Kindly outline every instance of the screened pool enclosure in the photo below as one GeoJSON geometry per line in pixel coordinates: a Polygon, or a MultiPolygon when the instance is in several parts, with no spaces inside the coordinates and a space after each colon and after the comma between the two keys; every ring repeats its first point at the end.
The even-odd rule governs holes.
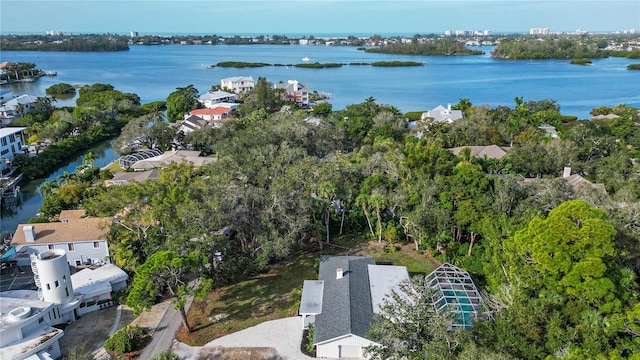
{"type": "Polygon", "coordinates": [[[434,308],[438,311],[445,310],[452,311],[455,316],[455,322],[452,326],[468,328],[472,326],[472,322],[476,317],[482,305],[482,299],[478,291],[469,274],[465,271],[458,268],[451,264],[445,263],[440,266],[427,276],[429,286],[435,289],[433,301],[434,308]]]}

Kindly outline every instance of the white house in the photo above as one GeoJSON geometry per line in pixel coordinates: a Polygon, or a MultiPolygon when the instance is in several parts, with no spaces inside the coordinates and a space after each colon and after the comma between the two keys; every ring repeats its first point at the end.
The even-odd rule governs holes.
{"type": "Polygon", "coordinates": [[[59,341],[65,331],[53,327],[52,319],[56,311],[53,303],[44,301],[38,299],[35,291],[21,291],[0,292],[0,358],[16,360],[31,359],[55,359],[61,356],[59,341]]]}
{"type": "Polygon", "coordinates": [[[449,103],[446,109],[443,105],[439,105],[435,108],[426,112],[421,115],[421,120],[432,119],[434,123],[444,122],[451,123],[458,120],[463,118],[463,114],[461,110],[452,110],[451,105],[449,103]]]}
{"type": "Polygon", "coordinates": [[[203,95],[199,96],[198,101],[202,104],[207,108],[212,108],[216,104],[227,102],[230,103],[234,103],[237,98],[236,94],[218,90],[213,92],[209,91],[203,95]]]}
{"type": "Polygon", "coordinates": [[[24,94],[17,97],[11,99],[5,102],[0,107],[0,119],[11,119],[18,116],[31,112],[35,103],[36,103],[38,98],[34,96],[28,94],[24,94]]]}
{"type": "MultiPolygon", "coordinates": [[[[110,263],[107,235],[109,233],[112,219],[104,217],[93,217],[81,218],[85,214],[84,210],[67,210],[61,212],[59,222],[31,224],[18,224],[10,245],[16,247],[16,254],[31,253],[40,253],[50,250],[65,250],[69,265],[76,267],[83,265],[110,263]]],[[[20,256],[16,261],[20,264],[20,256]]]]}
{"type": "Polygon", "coordinates": [[[9,161],[13,159],[15,155],[22,153],[22,147],[24,144],[23,140],[24,136],[23,132],[27,127],[6,127],[4,128],[0,128],[0,158],[5,160],[0,162],[0,170],[4,170],[7,166],[6,160],[10,160],[9,161]]]}
{"type": "Polygon", "coordinates": [[[222,122],[232,114],[233,110],[228,107],[221,107],[208,108],[204,109],[198,109],[192,110],[189,114],[189,116],[196,116],[210,123],[211,125],[220,126],[222,122]]]}
{"type": "Polygon", "coordinates": [[[549,137],[554,138],[554,139],[559,137],[557,131],[557,129],[553,126],[549,124],[544,123],[537,127],[545,136],[549,137]]]}
{"type": "Polygon", "coordinates": [[[314,324],[314,336],[313,340],[318,358],[363,358],[363,347],[379,344],[365,337],[374,315],[378,312],[383,300],[400,282],[409,278],[406,267],[400,266],[376,265],[373,257],[345,256],[322,256],[320,260],[319,279],[310,281],[304,283],[299,313],[302,317],[303,328],[310,323],[314,324]]]}
{"type": "Polygon", "coordinates": [[[15,290],[0,293],[0,359],[34,360],[55,359],[61,356],[58,340],[64,335],[63,331],[52,326],[74,322],[80,315],[114,305],[111,300],[112,292],[126,287],[128,276],[124,271],[112,264],[108,264],[95,269],[88,268],[71,275],[65,250],[55,249],[31,255],[31,265],[37,290],[15,290]]]}
{"type": "Polygon", "coordinates": [[[284,82],[274,84],[274,89],[285,89],[283,97],[284,100],[294,102],[297,106],[306,108],[309,107],[309,87],[305,84],[300,83],[296,80],[288,80],[287,83],[282,83],[284,82]]]}
{"type": "Polygon", "coordinates": [[[126,287],[128,276],[122,269],[112,264],[107,264],[94,269],[86,268],[70,276],[74,291],[74,294],[82,296],[82,300],[79,310],[79,315],[98,310],[106,306],[114,304],[110,301],[112,298],[112,293],[126,287]]]}
{"type": "Polygon", "coordinates": [[[255,83],[253,78],[249,76],[250,77],[244,76],[237,76],[221,79],[221,89],[227,89],[231,90],[236,94],[247,92],[251,90],[255,87],[255,83]]]}

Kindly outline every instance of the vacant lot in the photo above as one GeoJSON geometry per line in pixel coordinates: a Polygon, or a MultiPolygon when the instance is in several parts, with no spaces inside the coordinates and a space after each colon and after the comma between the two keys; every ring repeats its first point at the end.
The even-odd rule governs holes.
{"type": "Polygon", "coordinates": [[[189,335],[181,328],[176,339],[191,346],[201,346],[217,338],[254,326],[263,322],[297,315],[304,280],[317,278],[319,258],[322,254],[348,255],[369,255],[382,262],[406,266],[411,274],[429,273],[440,264],[427,256],[418,254],[408,246],[398,246],[394,248],[384,248],[376,243],[365,242],[358,244],[342,241],[335,245],[326,248],[321,252],[304,252],[274,266],[266,273],[244,281],[213,291],[203,300],[195,299],[188,314],[189,321],[194,329],[189,335]]]}

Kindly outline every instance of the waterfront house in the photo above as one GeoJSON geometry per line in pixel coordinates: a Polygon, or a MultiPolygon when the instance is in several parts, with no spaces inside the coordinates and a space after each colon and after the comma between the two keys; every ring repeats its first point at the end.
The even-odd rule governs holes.
{"type": "Polygon", "coordinates": [[[313,343],[316,347],[316,356],[334,358],[362,358],[364,347],[378,344],[366,337],[372,318],[379,310],[384,298],[401,282],[409,278],[406,266],[376,265],[373,257],[347,256],[320,256],[319,280],[308,280],[304,282],[299,313],[302,318],[303,327],[307,327],[310,323],[314,325],[313,343]]]}
{"type": "Polygon", "coordinates": [[[24,94],[17,97],[11,99],[5,102],[0,107],[0,119],[4,124],[13,119],[19,117],[32,111],[33,107],[37,101],[37,97],[28,94],[24,94]]]}
{"type": "Polygon", "coordinates": [[[0,128],[0,160],[0,170],[5,170],[15,156],[16,155],[22,153],[22,149],[24,136],[23,132],[27,127],[6,127],[4,128],[0,128]]]}
{"type": "Polygon", "coordinates": [[[131,169],[139,171],[143,170],[147,170],[165,167],[172,163],[177,163],[188,162],[192,164],[196,167],[202,166],[218,160],[216,158],[210,157],[204,157],[200,156],[200,151],[175,150],[177,151],[167,151],[160,155],[137,161],[129,166],[131,169]]]}
{"type": "Polygon", "coordinates": [[[131,172],[118,172],[114,174],[113,178],[104,181],[104,186],[107,187],[115,185],[124,185],[129,183],[136,182],[142,183],[148,180],[155,181],[159,180],[157,168],[152,170],[131,172]]]}
{"type": "Polygon", "coordinates": [[[221,79],[221,88],[230,90],[237,94],[243,93],[247,92],[251,90],[255,87],[255,83],[253,78],[249,76],[250,77],[244,76],[236,76],[234,77],[230,77],[221,79]]]}
{"type": "Polygon", "coordinates": [[[224,103],[233,103],[238,99],[236,94],[218,90],[213,92],[209,91],[206,93],[198,97],[198,101],[207,108],[213,108],[215,104],[224,103]]]}
{"type": "Polygon", "coordinates": [[[208,108],[204,109],[198,109],[192,110],[189,114],[189,116],[195,116],[200,118],[206,121],[211,125],[215,127],[219,127],[233,112],[232,108],[228,107],[219,106],[219,107],[208,108]]]}
{"type": "Polygon", "coordinates": [[[274,89],[283,89],[283,100],[288,101],[295,103],[298,107],[307,108],[309,107],[309,87],[305,84],[300,83],[296,80],[288,80],[286,83],[282,82],[274,84],[274,89]]]}
{"type": "Polygon", "coordinates": [[[66,250],[69,266],[78,267],[85,265],[90,265],[110,263],[107,236],[110,230],[112,219],[107,217],[82,217],[86,214],[84,210],[63,210],[60,215],[58,222],[31,224],[18,224],[10,245],[16,248],[15,259],[18,265],[23,265],[27,256],[26,263],[29,263],[28,256],[33,253],[37,254],[50,250],[66,250]]]}
{"type": "Polygon", "coordinates": [[[437,123],[442,122],[451,123],[458,120],[463,118],[463,114],[461,110],[453,110],[449,103],[446,109],[443,105],[439,105],[435,108],[426,112],[421,115],[421,120],[432,119],[433,123],[437,123]]]}

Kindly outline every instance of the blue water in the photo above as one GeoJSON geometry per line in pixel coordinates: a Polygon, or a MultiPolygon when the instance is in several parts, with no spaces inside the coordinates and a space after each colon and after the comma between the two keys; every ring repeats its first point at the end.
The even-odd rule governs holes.
{"type": "MultiPolygon", "coordinates": [[[[523,97],[527,100],[555,99],[561,106],[562,113],[588,119],[591,108],[623,104],[640,107],[640,71],[627,71],[626,66],[637,61],[620,58],[594,60],[592,66],[579,66],[556,60],[516,61],[497,60],[490,57],[491,47],[479,47],[487,54],[480,56],[453,57],[407,56],[365,53],[352,47],[301,45],[163,45],[159,46],[131,46],[130,51],[105,53],[63,52],[30,52],[0,51],[0,62],[33,62],[40,69],[57,72],[58,77],[43,77],[35,82],[7,85],[0,89],[12,89],[15,95],[26,93],[44,97],[46,88],[57,83],[81,84],[108,83],[114,85],[117,90],[139,94],[142,102],[163,100],[178,87],[193,85],[201,92],[205,92],[213,85],[219,85],[222,78],[236,76],[266,77],[269,81],[276,82],[294,79],[309,85],[310,89],[332,94],[332,102],[336,110],[373,96],[380,103],[393,105],[404,112],[428,110],[440,104],[456,103],[462,98],[468,98],[474,105],[487,104],[492,107],[499,105],[514,107],[514,97],[523,97]],[[342,63],[402,60],[425,62],[427,66],[387,68],[364,66],[348,66],[326,69],[306,69],[291,67],[268,67],[247,69],[219,68],[207,69],[205,66],[223,61],[238,61],[292,64],[301,63],[303,57],[309,57],[311,62],[337,62],[342,63]]],[[[23,204],[12,213],[3,212],[2,230],[10,231],[36,214],[42,200],[35,190],[40,183],[55,178],[64,171],[73,171],[81,162],[80,155],[48,178],[23,185],[23,204]]],[[[109,146],[103,144],[103,151],[93,149],[100,159],[95,163],[100,166],[116,158],[109,146]]],[[[56,106],[75,105],[75,99],[57,100],[56,106]]]]}
{"type": "MultiPolygon", "coordinates": [[[[194,85],[200,92],[204,92],[225,77],[241,75],[257,77],[262,76],[273,82],[295,79],[310,86],[311,90],[331,93],[335,110],[373,96],[380,103],[394,105],[402,111],[418,111],[430,109],[440,104],[456,103],[462,98],[468,98],[474,105],[487,104],[493,107],[499,105],[514,106],[513,98],[522,96],[526,100],[556,99],[561,106],[563,113],[587,120],[591,108],[624,104],[640,107],[640,72],[626,70],[627,65],[638,61],[621,58],[596,59],[591,66],[570,65],[568,61],[553,60],[513,61],[492,59],[489,55],[492,47],[480,47],[487,55],[458,57],[409,56],[364,53],[353,47],[342,47],[307,45],[164,45],[160,46],[131,46],[130,51],[112,53],[24,52],[0,51],[0,61],[23,61],[36,63],[38,68],[58,72],[58,77],[42,78],[36,82],[10,86],[14,91],[43,95],[47,87],[60,82],[74,84],[111,83],[119,90],[138,94],[144,102],[166,99],[167,95],[178,87],[194,85]],[[365,66],[346,66],[328,69],[306,69],[290,67],[269,67],[246,69],[222,68],[206,69],[207,65],[225,61],[240,61],[291,64],[301,63],[303,57],[309,57],[311,62],[368,62],[386,60],[405,60],[425,62],[425,67],[384,68],[365,66]]],[[[73,100],[60,101],[58,105],[73,105],[73,100]]]]}
{"type": "Polygon", "coordinates": [[[23,181],[20,185],[21,188],[19,201],[14,202],[12,206],[7,206],[2,209],[2,215],[0,219],[0,231],[14,232],[18,224],[27,223],[29,219],[35,217],[42,205],[43,197],[38,193],[37,188],[43,183],[51,180],[55,180],[66,171],[72,173],[82,162],[84,155],[91,150],[96,158],[94,165],[102,168],[119,157],[111,150],[111,141],[106,141],[95,145],[60,166],[60,168],[46,178],[29,181],[23,181]]]}

